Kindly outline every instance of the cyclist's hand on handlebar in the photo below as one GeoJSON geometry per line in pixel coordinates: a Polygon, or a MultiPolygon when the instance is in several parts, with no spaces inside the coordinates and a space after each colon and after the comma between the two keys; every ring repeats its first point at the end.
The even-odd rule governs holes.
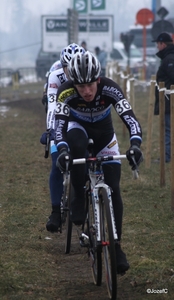
{"type": "Polygon", "coordinates": [[[139,165],[143,160],[143,155],[140,149],[137,145],[133,145],[129,148],[130,149],[126,151],[126,155],[129,162],[130,166],[135,167],[139,165]]]}
{"type": "Polygon", "coordinates": [[[57,157],[56,165],[60,170],[60,171],[64,172],[71,169],[72,165],[72,158],[67,148],[62,148],[59,152],[58,159],[57,157]]]}
{"type": "Polygon", "coordinates": [[[49,141],[54,140],[54,131],[55,130],[51,129],[48,131],[43,133],[40,139],[40,143],[44,145],[48,144],[47,143],[47,136],[49,133],[49,141]]]}
{"type": "Polygon", "coordinates": [[[43,105],[44,105],[44,106],[48,104],[48,100],[47,95],[46,93],[43,93],[43,96],[41,100],[43,105]]]}

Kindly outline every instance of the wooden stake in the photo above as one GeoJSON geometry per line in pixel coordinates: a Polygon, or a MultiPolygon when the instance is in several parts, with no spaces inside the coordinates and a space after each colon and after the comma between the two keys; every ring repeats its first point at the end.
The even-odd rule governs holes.
{"type": "Polygon", "coordinates": [[[150,92],[149,103],[148,112],[147,135],[146,147],[145,164],[146,168],[150,168],[151,164],[151,154],[152,136],[153,121],[154,109],[154,104],[155,92],[156,76],[154,75],[152,75],[151,78],[150,92]]]}
{"type": "Polygon", "coordinates": [[[159,123],[160,131],[160,187],[165,186],[165,98],[164,93],[165,87],[164,82],[159,82],[159,110],[160,114],[159,117],[160,125],[159,123]]]}
{"type": "Polygon", "coordinates": [[[171,210],[174,211],[174,85],[171,85],[170,90],[171,90],[170,101],[170,123],[171,141],[171,210]]]}

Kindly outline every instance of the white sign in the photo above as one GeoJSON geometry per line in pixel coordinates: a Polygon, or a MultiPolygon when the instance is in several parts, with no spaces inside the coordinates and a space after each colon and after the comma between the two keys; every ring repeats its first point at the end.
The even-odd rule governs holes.
{"type": "MultiPolygon", "coordinates": [[[[82,41],[86,41],[88,50],[94,52],[94,48],[97,46],[104,50],[108,52],[112,52],[113,36],[113,16],[109,15],[94,15],[90,16],[86,15],[79,15],[79,27],[78,42],[80,45],[82,41]]],[[[66,16],[59,16],[49,15],[47,16],[42,16],[42,50],[45,52],[59,52],[68,45],[68,22],[66,16]]]]}

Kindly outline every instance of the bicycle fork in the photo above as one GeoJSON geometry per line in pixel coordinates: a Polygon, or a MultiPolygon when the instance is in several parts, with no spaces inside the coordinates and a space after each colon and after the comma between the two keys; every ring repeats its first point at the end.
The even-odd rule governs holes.
{"type": "Polygon", "coordinates": [[[96,235],[96,239],[99,244],[100,242],[102,246],[107,246],[109,243],[109,241],[102,241],[101,230],[101,223],[100,219],[101,211],[101,205],[99,195],[99,191],[102,187],[103,188],[105,189],[107,194],[107,198],[109,202],[109,206],[111,218],[112,228],[114,240],[117,240],[118,238],[115,221],[113,206],[112,201],[111,190],[109,186],[104,183],[98,183],[95,187],[93,191],[93,201],[95,216],[95,223],[96,235]]]}
{"type": "MultiPolygon", "coordinates": [[[[101,205],[99,195],[99,189],[103,188],[106,190],[107,194],[107,198],[109,202],[110,216],[111,214],[112,229],[114,240],[117,240],[118,238],[115,221],[115,219],[113,207],[111,194],[111,190],[109,186],[103,183],[98,183],[94,188],[92,194],[92,202],[94,214],[94,223],[90,229],[96,237],[96,242],[102,246],[106,246],[109,245],[109,241],[102,241],[101,226],[101,219],[100,221],[101,215],[101,205]]],[[[80,236],[79,234],[80,245],[83,247],[88,247],[89,245],[89,236],[82,232],[80,236]]]]}

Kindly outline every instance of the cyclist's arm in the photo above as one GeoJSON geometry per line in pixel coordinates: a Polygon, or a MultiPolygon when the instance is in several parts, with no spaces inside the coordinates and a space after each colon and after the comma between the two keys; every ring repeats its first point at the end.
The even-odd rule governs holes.
{"type": "Polygon", "coordinates": [[[136,117],[133,111],[129,102],[124,98],[120,100],[119,100],[116,105],[115,108],[118,114],[126,126],[129,131],[130,139],[130,144],[136,144],[139,146],[141,145],[142,139],[142,131],[141,126],[136,117]]]}
{"type": "Polygon", "coordinates": [[[66,136],[69,118],[70,113],[70,109],[68,104],[66,104],[66,101],[69,95],[69,86],[68,82],[66,82],[59,88],[57,96],[56,108],[55,117],[55,143],[57,144],[58,150],[65,145],[68,147],[67,140],[66,136]]]}
{"type": "Polygon", "coordinates": [[[130,144],[137,144],[139,147],[142,141],[142,131],[141,126],[136,117],[132,109],[130,104],[125,97],[123,92],[121,88],[114,82],[113,83],[113,87],[115,87],[116,88],[112,90],[110,95],[112,103],[117,113],[124,123],[129,131],[130,139],[130,144]]]}
{"type": "Polygon", "coordinates": [[[58,89],[65,80],[66,80],[63,70],[62,71],[58,70],[51,72],[48,79],[48,87],[47,92],[48,104],[48,108],[46,122],[47,129],[55,129],[55,119],[56,101],[56,97],[58,90],[58,89]]]}

